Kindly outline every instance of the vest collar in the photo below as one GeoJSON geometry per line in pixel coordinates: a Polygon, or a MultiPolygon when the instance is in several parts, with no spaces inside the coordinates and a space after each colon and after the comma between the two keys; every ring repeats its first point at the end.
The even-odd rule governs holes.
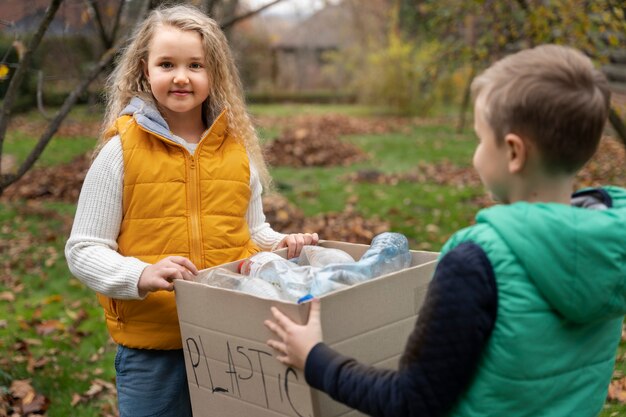
{"type": "MultiPolygon", "coordinates": [[[[174,138],[166,121],[158,110],[150,103],[146,102],[138,97],[133,97],[129,103],[119,116],[128,115],[133,117],[139,126],[148,131],[173,142],[178,143],[174,138]]],[[[204,133],[199,146],[208,147],[209,151],[214,152],[222,145],[228,126],[228,115],[225,108],[217,117],[209,128],[204,133]]]]}

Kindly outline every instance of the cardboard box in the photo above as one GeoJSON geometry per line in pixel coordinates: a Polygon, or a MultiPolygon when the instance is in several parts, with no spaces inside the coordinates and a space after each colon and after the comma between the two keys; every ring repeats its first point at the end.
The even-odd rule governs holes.
{"type": "MultiPolygon", "coordinates": [[[[260,298],[246,294],[189,281],[175,281],[176,298],[194,417],[315,417],[358,416],[363,415],[334,401],[325,394],[311,388],[306,383],[302,372],[283,365],[274,358],[274,351],[265,344],[271,335],[262,323],[271,317],[270,306],[276,306],[293,320],[300,323],[307,322],[309,306],[260,298]]],[[[408,336],[412,330],[436,264],[437,253],[413,251],[411,267],[396,273],[386,275],[321,297],[321,318],[325,342],[343,354],[350,355],[365,363],[383,367],[396,368],[408,336]]],[[[329,241],[324,241],[319,245],[344,250],[358,260],[369,246],[329,241]]],[[[237,261],[220,266],[236,270],[237,261]]],[[[285,248],[277,253],[287,255],[285,248]]]]}

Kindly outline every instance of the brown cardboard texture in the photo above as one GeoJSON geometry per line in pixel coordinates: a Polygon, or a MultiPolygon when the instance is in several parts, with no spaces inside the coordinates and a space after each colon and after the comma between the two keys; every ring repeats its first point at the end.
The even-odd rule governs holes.
{"type": "MultiPolygon", "coordinates": [[[[294,321],[304,324],[308,318],[309,305],[266,299],[190,281],[176,281],[175,285],[177,305],[194,417],[316,417],[359,416],[363,415],[334,401],[325,394],[311,388],[305,382],[303,372],[284,365],[275,359],[273,350],[265,343],[272,336],[262,323],[266,319],[271,319],[270,306],[276,306],[294,321]]],[[[409,334],[412,330],[436,264],[437,253],[412,251],[412,267],[321,296],[321,317],[324,340],[329,346],[364,363],[395,369],[409,334]]],[[[331,241],[322,241],[320,246],[342,249],[358,260],[369,246],[331,241]]],[[[238,261],[220,266],[236,271],[238,261]]],[[[276,253],[286,256],[286,248],[276,253]]]]}

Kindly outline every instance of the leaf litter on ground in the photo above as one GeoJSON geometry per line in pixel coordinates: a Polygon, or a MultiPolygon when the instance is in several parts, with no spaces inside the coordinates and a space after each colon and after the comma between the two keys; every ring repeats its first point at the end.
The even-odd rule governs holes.
{"type": "MultiPolygon", "coordinates": [[[[40,273],[44,276],[41,259],[58,259],[61,255],[51,245],[59,231],[45,228],[35,233],[31,233],[24,220],[25,216],[36,215],[61,221],[63,236],[69,235],[72,219],[40,204],[44,201],[76,202],[86,173],[91,162],[91,155],[87,154],[79,157],[67,164],[31,170],[19,181],[7,189],[0,200],[14,208],[18,214],[11,224],[0,224],[0,232],[5,235],[11,232],[13,239],[0,239],[1,266],[0,283],[11,290],[0,293],[0,302],[12,302],[23,287],[12,273],[18,265],[28,273],[40,273]]],[[[325,166],[342,165],[347,161],[355,162],[368,156],[356,146],[341,141],[340,136],[351,134],[384,133],[408,128],[411,124],[405,120],[387,121],[351,118],[345,116],[297,117],[275,142],[292,143],[293,147],[269,148],[275,165],[308,166],[325,166]]],[[[366,219],[354,211],[354,203],[349,201],[343,212],[322,214],[308,218],[285,198],[278,194],[270,194],[263,197],[264,207],[268,221],[276,229],[287,233],[303,231],[320,233],[326,239],[362,243],[368,243],[373,236],[389,229],[389,223],[377,217],[366,219]]],[[[350,174],[346,177],[351,181],[391,185],[404,181],[448,185],[463,187],[481,185],[478,176],[469,165],[461,167],[444,160],[433,164],[417,161],[415,169],[405,173],[387,174],[373,170],[350,174]]],[[[626,184],[624,147],[613,138],[605,137],[601,142],[597,153],[578,175],[576,181],[576,187],[603,185],[609,183],[622,186],[626,184]]],[[[45,415],[49,400],[34,390],[28,380],[14,380],[15,385],[0,397],[0,415],[26,416],[25,412],[45,415]]],[[[81,335],[76,327],[85,317],[84,310],[69,316],[73,323],[66,325],[57,320],[43,321],[35,316],[30,322],[22,320],[19,325],[26,329],[34,327],[38,336],[45,337],[57,332],[72,339],[72,343],[79,343],[81,335]]],[[[102,415],[116,416],[115,387],[109,382],[95,378],[86,392],[73,394],[72,401],[74,406],[100,396],[107,398],[102,415]]],[[[32,356],[28,347],[42,343],[37,339],[19,341],[15,347],[17,354],[13,360],[27,363],[27,369],[31,375],[48,364],[49,358],[32,356]]],[[[611,384],[608,400],[626,402],[626,377],[617,374],[611,384]]],[[[474,201],[479,207],[492,204],[486,193],[474,201]]],[[[88,126],[84,132],[78,128],[73,134],[93,133],[94,126],[88,126]]],[[[0,328],[7,327],[5,320],[0,322],[0,328]]],[[[1,365],[6,366],[7,359],[3,358],[1,365]]]]}

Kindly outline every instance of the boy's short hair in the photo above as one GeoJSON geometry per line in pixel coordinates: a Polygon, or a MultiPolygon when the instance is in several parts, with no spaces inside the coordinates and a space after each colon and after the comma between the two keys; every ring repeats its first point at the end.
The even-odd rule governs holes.
{"type": "Polygon", "coordinates": [[[506,134],[514,133],[531,142],[537,147],[544,166],[551,173],[573,173],[580,169],[593,155],[598,145],[608,114],[610,102],[610,93],[607,79],[584,54],[572,48],[555,45],[543,45],[507,56],[491,66],[474,80],[471,87],[474,99],[484,94],[484,114],[487,122],[493,130],[498,144],[502,143],[506,134]]]}

